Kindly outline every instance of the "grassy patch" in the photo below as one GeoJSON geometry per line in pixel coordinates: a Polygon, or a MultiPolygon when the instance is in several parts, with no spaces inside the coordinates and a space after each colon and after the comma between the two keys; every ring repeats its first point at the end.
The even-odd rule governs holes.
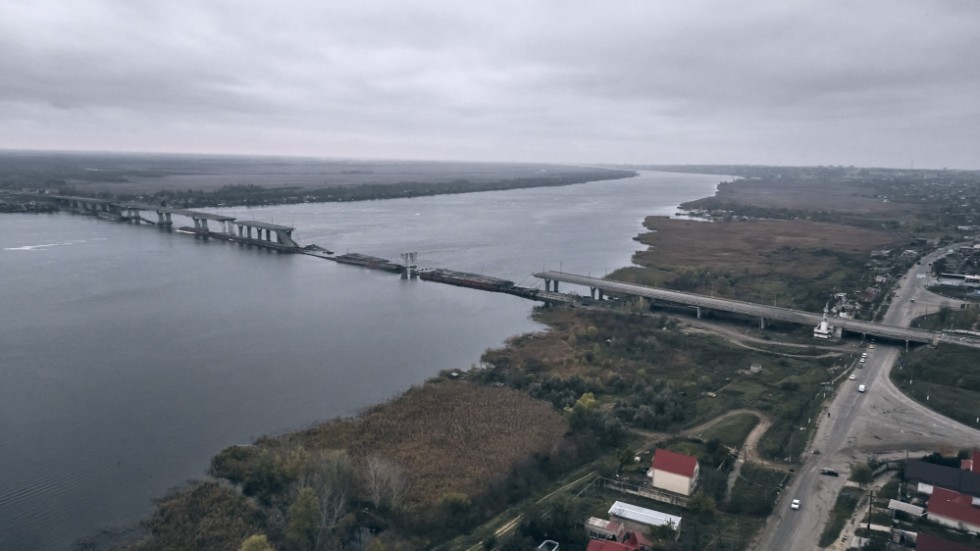
{"type": "Polygon", "coordinates": [[[724,420],[709,428],[700,435],[704,440],[718,439],[723,444],[730,447],[736,447],[741,446],[745,439],[754,427],[758,424],[759,420],[757,416],[749,413],[740,413],[724,420]]]}
{"type": "Polygon", "coordinates": [[[474,377],[526,390],[534,397],[550,401],[558,408],[571,408],[583,393],[592,392],[604,409],[626,425],[653,431],[671,431],[693,426],[739,408],[761,410],[771,416],[775,423],[761,443],[760,452],[769,457],[797,457],[805,446],[806,430],[823,401],[822,383],[830,379],[834,358],[794,358],[743,348],[715,336],[683,333],[664,321],[663,316],[620,313],[611,311],[550,308],[536,311],[536,319],[554,328],[549,332],[520,339],[514,346],[485,353],[484,362],[495,367],[475,373],[474,377]],[[761,372],[752,374],[748,370],[754,363],[762,366],[761,372]]]}
{"type": "Polygon", "coordinates": [[[787,478],[785,473],[746,463],[742,467],[739,477],[734,486],[728,505],[729,512],[759,517],[768,516],[772,511],[779,492],[787,478]]]}
{"type": "Polygon", "coordinates": [[[980,373],[975,367],[980,364],[980,350],[954,346],[941,346],[937,348],[922,347],[906,355],[903,359],[903,364],[891,372],[892,381],[904,392],[929,408],[969,426],[980,428],[977,419],[980,414],[980,373]]]}
{"type": "Polygon", "coordinates": [[[861,489],[850,487],[843,487],[837,498],[829,519],[821,535],[818,543],[820,547],[825,547],[836,541],[840,534],[846,523],[852,516],[860,499],[864,493],[861,489]]]}
{"type": "Polygon", "coordinates": [[[956,309],[949,307],[941,307],[938,312],[919,317],[914,320],[913,326],[920,328],[939,331],[949,329],[978,330],[980,327],[980,309],[974,307],[962,309],[956,309]]]}

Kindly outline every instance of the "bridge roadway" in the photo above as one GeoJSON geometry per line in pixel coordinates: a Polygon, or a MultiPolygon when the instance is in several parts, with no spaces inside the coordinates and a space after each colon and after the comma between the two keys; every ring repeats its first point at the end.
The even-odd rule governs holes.
{"type": "MultiPolygon", "coordinates": [[[[823,315],[804,311],[739,301],[607,280],[555,271],[546,271],[533,275],[546,281],[546,289],[550,289],[550,284],[560,282],[584,286],[605,292],[636,296],[699,308],[729,312],[761,319],[787,322],[814,327],[822,321],[823,315]]],[[[888,325],[866,321],[834,318],[831,323],[847,331],[902,341],[934,344],[941,342],[980,348],[980,340],[968,339],[955,335],[949,335],[932,331],[888,325]]]]}

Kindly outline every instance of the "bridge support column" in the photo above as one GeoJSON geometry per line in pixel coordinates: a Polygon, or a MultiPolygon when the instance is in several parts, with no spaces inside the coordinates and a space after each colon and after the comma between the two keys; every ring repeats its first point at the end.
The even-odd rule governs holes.
{"type": "Polygon", "coordinates": [[[760,329],[766,329],[766,319],[764,318],[760,318],[760,329]]]}
{"type": "Polygon", "coordinates": [[[909,351],[909,341],[907,338],[905,341],[905,352],[908,353],[909,351]]]}
{"type": "Polygon", "coordinates": [[[702,311],[701,307],[696,307],[696,319],[701,319],[702,315],[702,311]]]}

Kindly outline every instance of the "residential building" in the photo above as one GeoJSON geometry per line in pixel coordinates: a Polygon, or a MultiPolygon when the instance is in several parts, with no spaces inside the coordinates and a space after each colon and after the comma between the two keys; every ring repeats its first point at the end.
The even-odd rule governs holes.
{"type": "Polygon", "coordinates": [[[941,487],[968,494],[975,497],[980,497],[980,472],[939,465],[921,460],[908,460],[905,465],[905,480],[910,483],[918,483],[918,491],[931,495],[933,487],[941,487]]]}
{"type": "Polygon", "coordinates": [[[916,551],[977,551],[974,547],[950,541],[923,533],[919,533],[916,538],[916,551]]]}
{"type": "Polygon", "coordinates": [[[585,551],[636,551],[636,548],[618,542],[607,540],[600,540],[593,539],[589,543],[585,551]]]}
{"type": "Polygon", "coordinates": [[[974,497],[937,486],[934,488],[927,504],[927,518],[932,521],[956,529],[966,531],[975,535],[980,534],[980,498],[974,497]]]}
{"type": "Polygon", "coordinates": [[[625,534],[626,528],[620,523],[595,517],[591,517],[585,521],[585,527],[587,534],[590,538],[606,540],[622,541],[625,534]]]}
{"type": "Polygon", "coordinates": [[[690,496],[695,488],[699,471],[697,458],[663,449],[657,449],[647,474],[654,488],[658,488],[686,496],[690,496]]]}
{"type": "Polygon", "coordinates": [[[644,532],[651,528],[663,526],[668,526],[679,533],[682,518],[680,517],[618,501],[616,501],[608,511],[610,520],[621,523],[628,530],[644,532]]]}

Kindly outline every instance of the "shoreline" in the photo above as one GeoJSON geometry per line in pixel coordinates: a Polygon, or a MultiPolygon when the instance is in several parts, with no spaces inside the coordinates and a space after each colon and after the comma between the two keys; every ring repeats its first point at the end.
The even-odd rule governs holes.
{"type": "MultiPolygon", "coordinates": [[[[143,524],[147,519],[145,518],[132,525],[115,527],[102,527],[97,534],[79,539],[73,545],[72,549],[94,551],[114,549],[121,544],[131,544],[141,538],[146,537],[149,533],[143,524]]],[[[300,427],[274,432],[272,438],[276,439],[287,438],[333,423],[345,421],[356,421],[375,408],[382,407],[403,397],[417,386],[425,387],[443,380],[443,372],[433,374],[422,382],[391,395],[383,401],[368,405],[349,415],[341,415],[313,421],[300,427]]],[[[551,329],[544,326],[541,330],[530,333],[513,333],[502,346],[508,347],[511,340],[551,329]]],[[[629,239],[635,242],[636,237],[643,233],[645,216],[636,221],[637,228],[629,239]]],[[[161,499],[189,486],[185,483],[175,485],[163,496],[156,498],[161,499]]],[[[669,207],[671,218],[676,218],[681,201],[669,207]]],[[[189,482],[197,480],[218,480],[207,474],[190,480],[189,482]]],[[[253,439],[231,446],[252,445],[259,439],[253,439]]],[[[483,350],[480,355],[496,348],[492,346],[483,350]]],[[[717,192],[719,182],[714,182],[713,189],[717,192]]],[[[643,247],[633,247],[633,255],[643,247]]],[[[469,371],[469,368],[464,367],[455,371],[469,371]]],[[[528,317],[534,311],[532,306],[528,311],[528,317]]],[[[476,365],[481,359],[477,358],[471,365],[476,365]]],[[[210,458],[217,457],[217,453],[210,458]]]]}

